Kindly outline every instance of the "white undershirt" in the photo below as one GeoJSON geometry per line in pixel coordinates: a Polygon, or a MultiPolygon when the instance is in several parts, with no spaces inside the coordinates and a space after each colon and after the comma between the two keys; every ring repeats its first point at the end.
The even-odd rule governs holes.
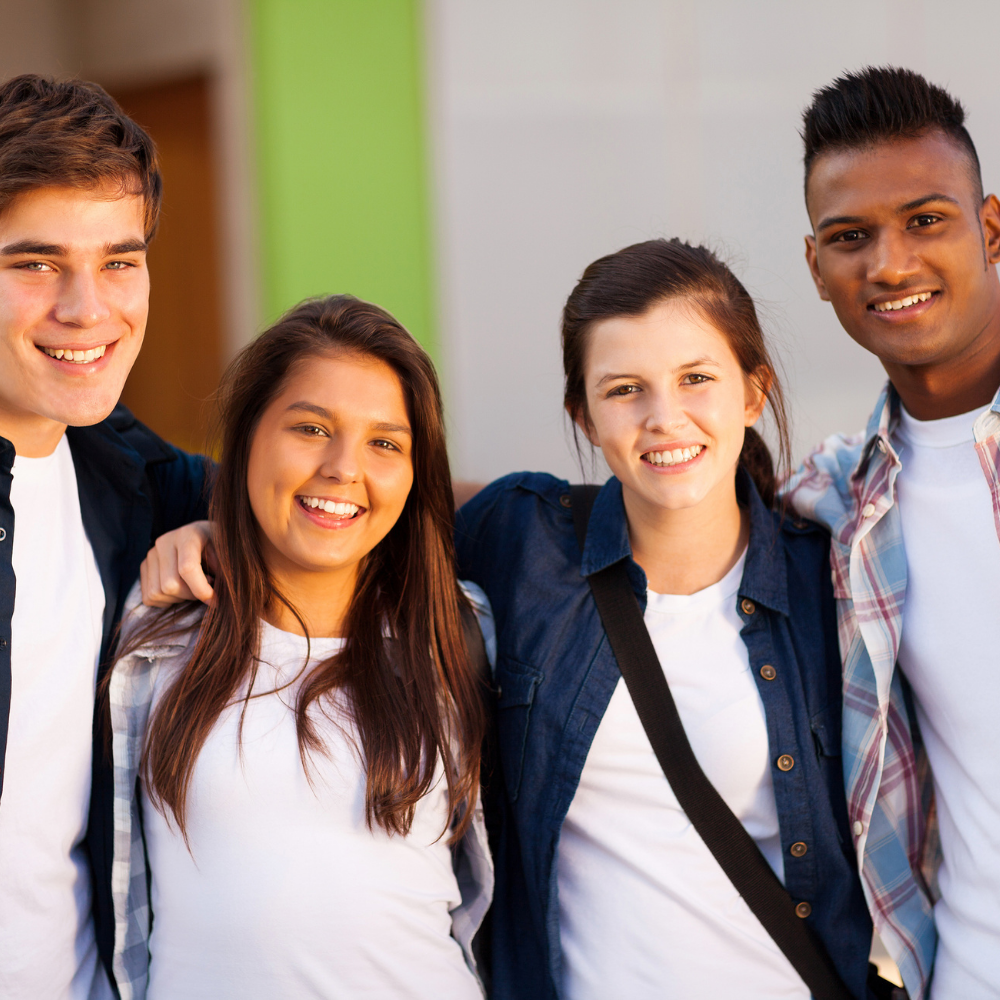
{"type": "MultiPolygon", "coordinates": [[[[620,680],[595,736],[563,828],[558,853],[558,878],[564,990],[568,1000],[711,1000],[738,996],[743,1000],[808,1000],[809,991],[733,886],[682,811],[650,746],[624,682],[620,680]]],[[[648,594],[645,621],[696,757],[714,786],[751,834],[780,879],[783,869],[764,708],[750,670],[736,599],[746,556],[718,583],[690,596],[648,594]]]]}
{"type": "Polygon", "coordinates": [[[907,584],[899,662],[915,693],[918,720],[933,773],[943,857],[940,879],[941,899],[934,907],[939,939],[931,991],[932,1000],[975,1000],[1000,997],[1000,604],[1000,550],[989,488],[974,445],[973,425],[982,410],[935,421],[916,421],[904,409],[897,437],[902,468],[895,481],[907,561],[907,584]]]}
{"type": "MultiPolygon", "coordinates": [[[[298,675],[306,658],[306,639],[264,624],[256,692],[269,692],[248,702],[240,746],[236,733],[243,702],[224,711],[198,757],[187,802],[190,853],[175,828],[144,798],[145,827],[152,877],[151,979],[147,1000],[299,1000],[304,997],[451,1000],[481,1000],[480,990],[451,931],[450,911],[461,899],[445,834],[448,817],[446,785],[440,772],[433,788],[418,805],[410,834],[405,838],[365,827],[365,772],[349,737],[354,731],[343,695],[326,699],[312,717],[328,751],[309,755],[311,784],[301,764],[293,710],[299,685],[272,692],[298,675]]],[[[313,639],[313,663],[340,649],[341,639],[313,639]]],[[[154,688],[154,706],[173,677],[161,670],[154,688]]]]}
{"type": "Polygon", "coordinates": [[[0,997],[9,1000],[80,1000],[89,996],[97,965],[89,868],[80,844],[87,826],[91,782],[94,700],[105,597],[95,558],[83,527],[73,459],[65,436],[51,456],[43,458],[15,457],[10,498],[16,516],[11,554],[16,580],[11,649],[12,695],[0,818],[0,997]]]}

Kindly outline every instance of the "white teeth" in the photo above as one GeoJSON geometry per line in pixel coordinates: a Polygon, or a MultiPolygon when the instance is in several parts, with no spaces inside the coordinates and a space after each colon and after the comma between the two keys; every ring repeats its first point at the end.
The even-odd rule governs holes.
{"type": "Polygon", "coordinates": [[[701,444],[671,451],[645,453],[645,458],[650,464],[666,466],[678,464],[692,460],[705,448],[701,444]]]}
{"type": "Polygon", "coordinates": [[[320,509],[324,511],[335,515],[352,517],[359,512],[361,508],[355,504],[344,502],[336,502],[315,497],[299,497],[300,502],[305,506],[315,509],[320,509]]]}
{"type": "Polygon", "coordinates": [[[43,348],[44,353],[55,359],[68,361],[80,364],[90,363],[103,357],[106,352],[107,345],[99,345],[101,346],[83,351],[77,351],[70,349],[43,348]]]}
{"type": "Polygon", "coordinates": [[[882,312],[903,309],[917,303],[926,301],[931,298],[933,293],[919,293],[916,295],[910,296],[888,302],[878,303],[873,307],[875,311],[882,312]]]}

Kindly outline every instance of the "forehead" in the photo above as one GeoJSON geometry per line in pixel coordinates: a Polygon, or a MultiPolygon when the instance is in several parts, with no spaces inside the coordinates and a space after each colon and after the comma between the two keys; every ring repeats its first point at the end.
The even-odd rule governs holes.
{"type": "Polygon", "coordinates": [[[406,401],[400,377],[391,366],[377,358],[363,354],[337,352],[304,357],[293,365],[285,387],[276,402],[286,407],[290,400],[314,403],[341,417],[392,414],[398,419],[406,416],[406,401]]]}
{"type": "Polygon", "coordinates": [[[814,161],[807,185],[806,198],[809,215],[814,228],[822,218],[845,216],[870,216],[894,214],[903,206],[932,194],[941,194],[958,201],[963,209],[979,209],[978,182],[968,151],[944,134],[936,132],[921,137],[884,142],[868,148],[829,151],[822,154],[814,161]]]}
{"type": "Polygon", "coordinates": [[[697,304],[686,298],[674,298],[657,303],[641,315],[613,317],[594,324],[589,340],[587,362],[592,374],[602,378],[610,370],[625,367],[673,368],[699,358],[711,358],[721,364],[738,363],[726,337],[711,323],[697,304]]]}
{"type": "Polygon", "coordinates": [[[119,241],[124,237],[144,238],[144,202],[141,196],[134,194],[122,194],[119,187],[82,188],[69,186],[46,186],[25,190],[16,195],[0,210],[0,230],[4,235],[38,239],[45,242],[68,246],[84,245],[93,242],[119,241]]]}

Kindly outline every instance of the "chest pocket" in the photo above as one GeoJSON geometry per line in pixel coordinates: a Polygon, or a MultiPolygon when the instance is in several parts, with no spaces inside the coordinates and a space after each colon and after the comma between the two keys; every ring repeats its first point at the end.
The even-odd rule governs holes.
{"type": "Polygon", "coordinates": [[[516,800],[520,786],[531,708],[537,687],[543,678],[543,673],[535,668],[501,655],[497,660],[496,681],[498,688],[497,725],[500,761],[508,796],[511,801],[516,800]]]}
{"type": "Polygon", "coordinates": [[[810,725],[818,758],[839,758],[842,753],[838,730],[833,714],[830,709],[825,709],[811,718],[810,725]]]}

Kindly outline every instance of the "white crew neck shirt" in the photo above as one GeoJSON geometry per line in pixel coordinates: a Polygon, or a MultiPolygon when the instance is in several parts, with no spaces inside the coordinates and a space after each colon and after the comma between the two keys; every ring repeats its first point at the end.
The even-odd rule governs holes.
{"type": "MultiPolygon", "coordinates": [[[[440,766],[433,789],[419,802],[409,836],[388,836],[379,826],[369,831],[364,816],[366,777],[352,738],[355,731],[344,693],[313,706],[313,720],[328,752],[309,754],[310,776],[303,769],[295,729],[294,708],[307,651],[306,639],[262,623],[260,666],[239,742],[238,729],[243,701],[224,711],[208,737],[195,766],[188,801],[190,852],[175,827],[143,796],[146,838],[152,877],[153,922],[148,1000],[299,1000],[304,997],[393,1000],[481,1000],[480,988],[451,932],[451,910],[462,902],[447,839],[447,788],[440,766]]],[[[340,650],[342,639],[312,639],[310,666],[340,650]]],[[[177,673],[163,668],[155,680],[153,709],[177,673]]]]}
{"type": "Polygon", "coordinates": [[[973,425],[983,409],[941,420],[917,421],[903,409],[896,437],[902,467],[895,482],[907,562],[907,580],[899,663],[914,692],[917,717],[933,774],[943,859],[938,879],[942,895],[934,909],[939,938],[931,990],[931,1000],[977,1000],[1000,997],[1000,694],[1000,614],[997,597],[1000,580],[1000,549],[989,487],[975,449],[973,425]]]}
{"type": "Polygon", "coordinates": [[[47,458],[14,458],[10,498],[14,513],[12,560],[16,580],[11,649],[12,694],[0,820],[0,997],[10,1000],[86,1000],[98,972],[89,869],[81,843],[87,827],[91,781],[96,672],[100,653],[105,595],[96,562],[83,526],[72,454],[65,436],[47,458]]]}
{"type": "MultiPolygon", "coordinates": [[[[562,830],[558,854],[558,881],[564,994],[567,1000],[661,1000],[665,997],[705,1000],[808,1000],[810,992],[726,876],[682,810],[657,761],[623,680],[619,681],[596,734],[562,830]]],[[[764,708],[751,672],[736,604],[746,554],[720,582],[692,595],[661,595],[648,590],[645,621],[693,750],[706,774],[783,880],[783,866],[764,708]]]]}

